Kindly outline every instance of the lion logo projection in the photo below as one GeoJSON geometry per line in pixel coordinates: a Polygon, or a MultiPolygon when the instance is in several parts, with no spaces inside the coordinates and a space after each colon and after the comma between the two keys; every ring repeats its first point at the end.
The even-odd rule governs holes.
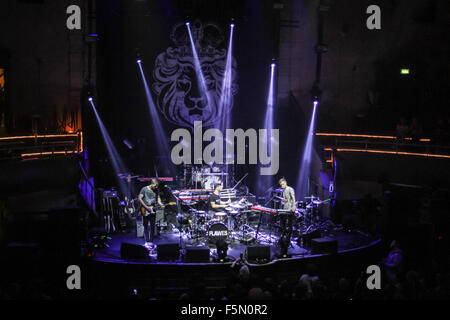
{"type": "Polygon", "coordinates": [[[213,24],[202,25],[198,20],[190,26],[204,78],[204,84],[199,82],[196,71],[192,49],[186,25],[181,23],[172,28],[171,39],[175,45],[169,48],[164,52],[159,54],[155,62],[155,67],[153,72],[154,82],[152,87],[156,95],[157,106],[169,122],[185,127],[192,127],[195,121],[202,121],[204,126],[215,126],[222,117],[230,112],[234,101],[233,96],[237,93],[236,74],[236,63],[234,58],[232,59],[231,88],[229,98],[221,100],[222,90],[222,84],[226,67],[227,49],[218,47],[223,43],[224,38],[218,27],[213,24]]]}

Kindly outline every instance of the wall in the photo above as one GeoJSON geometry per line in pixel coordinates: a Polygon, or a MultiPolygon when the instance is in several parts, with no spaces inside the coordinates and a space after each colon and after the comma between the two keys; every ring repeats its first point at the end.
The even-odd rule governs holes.
{"type": "Polygon", "coordinates": [[[86,30],[85,26],[86,0],[44,1],[27,1],[5,0],[0,3],[0,47],[4,53],[0,57],[0,64],[6,65],[6,78],[7,104],[1,110],[5,117],[6,134],[32,134],[32,118],[36,119],[35,130],[41,133],[60,131],[74,131],[81,128],[80,99],[80,91],[86,71],[84,34],[86,30]],[[83,22],[82,30],[69,31],[66,27],[66,7],[72,4],[81,6],[83,22]]]}

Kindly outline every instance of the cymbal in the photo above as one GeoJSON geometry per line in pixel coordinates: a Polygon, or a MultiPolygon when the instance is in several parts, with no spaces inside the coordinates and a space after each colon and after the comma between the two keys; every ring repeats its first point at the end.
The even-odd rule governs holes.
{"type": "Polygon", "coordinates": [[[203,172],[203,175],[206,176],[215,176],[228,175],[228,173],[222,172],[224,173],[220,172],[203,172]]]}

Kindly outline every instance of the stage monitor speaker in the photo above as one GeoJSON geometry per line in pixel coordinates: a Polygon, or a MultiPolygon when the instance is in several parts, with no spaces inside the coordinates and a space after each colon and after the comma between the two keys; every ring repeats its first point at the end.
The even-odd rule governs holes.
{"type": "Polygon", "coordinates": [[[304,248],[311,248],[311,240],[315,238],[320,238],[322,235],[319,229],[302,235],[298,238],[298,245],[304,248]]]}
{"type": "Polygon", "coordinates": [[[338,243],[336,239],[328,238],[329,237],[326,237],[322,238],[316,238],[311,240],[311,253],[314,254],[328,254],[337,253],[338,249],[338,243]]]}
{"type": "Polygon", "coordinates": [[[248,246],[245,251],[246,259],[249,261],[265,260],[270,261],[271,254],[270,250],[270,246],[248,246]]]}
{"type": "Polygon", "coordinates": [[[157,259],[161,261],[174,261],[179,259],[179,252],[180,248],[178,243],[160,243],[162,244],[157,245],[157,259]]]}
{"type": "Polygon", "coordinates": [[[210,251],[208,247],[202,246],[204,247],[186,247],[185,260],[185,262],[210,262],[210,251]]]}
{"type": "Polygon", "coordinates": [[[121,244],[120,253],[121,259],[126,260],[145,260],[149,258],[149,251],[143,246],[135,244],[127,243],[122,242],[124,243],[121,244]]]}

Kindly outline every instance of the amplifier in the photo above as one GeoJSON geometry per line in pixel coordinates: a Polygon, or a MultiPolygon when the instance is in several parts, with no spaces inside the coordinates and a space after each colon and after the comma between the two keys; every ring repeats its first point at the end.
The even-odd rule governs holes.
{"type": "Polygon", "coordinates": [[[314,254],[328,254],[337,253],[338,249],[338,243],[336,239],[328,238],[329,237],[326,237],[322,238],[316,238],[311,240],[311,253],[314,254]]]}
{"type": "Polygon", "coordinates": [[[298,239],[298,245],[304,248],[311,248],[311,240],[315,238],[321,238],[322,235],[320,231],[318,230],[316,230],[311,232],[302,234],[298,239]]]}
{"type": "Polygon", "coordinates": [[[210,262],[210,251],[208,247],[204,246],[205,247],[186,247],[186,251],[185,256],[184,258],[185,262],[210,262]]]}
{"type": "Polygon", "coordinates": [[[175,261],[179,259],[179,252],[180,248],[178,243],[162,243],[157,245],[157,259],[161,261],[175,261]]]}
{"type": "Polygon", "coordinates": [[[121,259],[126,260],[147,260],[149,257],[149,251],[144,246],[128,243],[123,242],[121,245],[120,252],[121,259]]]}
{"type": "Polygon", "coordinates": [[[256,260],[263,261],[270,261],[271,254],[270,247],[270,246],[248,246],[245,251],[246,259],[249,261],[258,261],[256,260]]]}

